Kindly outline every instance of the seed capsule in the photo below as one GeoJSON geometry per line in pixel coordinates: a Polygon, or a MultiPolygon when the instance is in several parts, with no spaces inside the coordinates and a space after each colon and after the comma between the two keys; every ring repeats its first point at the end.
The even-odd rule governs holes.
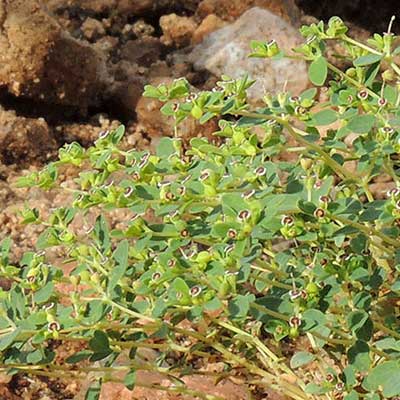
{"type": "Polygon", "coordinates": [[[345,386],[343,382],[338,382],[335,386],[335,390],[339,392],[342,392],[344,390],[345,386]]]}
{"type": "Polygon", "coordinates": [[[171,200],[170,201],[175,199],[175,195],[171,192],[167,192],[165,193],[165,197],[167,200],[171,200]]]}
{"type": "Polygon", "coordinates": [[[134,172],[132,175],[132,179],[135,181],[139,181],[140,179],[140,174],[138,172],[134,172]]]}
{"type": "Polygon", "coordinates": [[[190,293],[192,297],[196,297],[197,296],[201,293],[202,289],[198,286],[194,286],[190,289],[190,293]]]}

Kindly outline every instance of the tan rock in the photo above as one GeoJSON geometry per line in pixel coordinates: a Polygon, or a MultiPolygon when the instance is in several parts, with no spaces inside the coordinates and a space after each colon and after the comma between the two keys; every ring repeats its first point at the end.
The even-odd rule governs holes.
{"type": "Polygon", "coordinates": [[[82,25],[81,28],[84,35],[87,39],[91,40],[96,39],[100,37],[105,35],[105,30],[103,25],[99,20],[92,18],[88,17],[82,25]]]}
{"type": "Polygon", "coordinates": [[[162,29],[163,33],[161,40],[165,45],[175,45],[178,47],[183,47],[189,44],[194,33],[197,27],[197,25],[193,18],[183,16],[179,16],[173,13],[174,14],[165,15],[160,18],[160,25],[162,29]]]}
{"type": "Polygon", "coordinates": [[[222,28],[225,24],[225,22],[220,18],[214,14],[209,14],[211,15],[206,16],[201,23],[197,28],[193,34],[192,38],[192,42],[193,44],[197,44],[201,42],[204,38],[204,37],[218,29],[222,28]]]}
{"type": "Polygon", "coordinates": [[[39,2],[35,0],[17,0],[10,2],[0,0],[0,15],[3,22],[0,37],[0,85],[6,86],[13,95],[32,98],[47,103],[74,106],[84,109],[89,105],[97,104],[110,80],[103,55],[90,46],[76,40],[61,28],[59,24],[48,14],[41,7],[39,2]]]}

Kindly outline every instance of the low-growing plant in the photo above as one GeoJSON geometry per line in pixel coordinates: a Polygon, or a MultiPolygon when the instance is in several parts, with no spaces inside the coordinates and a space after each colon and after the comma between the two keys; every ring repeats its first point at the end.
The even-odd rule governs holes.
{"type": "Polygon", "coordinates": [[[271,388],[293,399],[387,399],[400,397],[400,240],[400,190],[399,186],[400,118],[400,67],[395,63],[400,50],[390,29],[362,44],[346,35],[347,27],[335,16],[326,25],[322,22],[300,28],[307,42],[287,55],[274,42],[252,41],[252,57],[297,58],[309,61],[309,78],[314,86],[295,97],[286,92],[265,95],[259,108],[248,105],[246,91],[254,82],[250,79],[223,77],[213,90],[193,93],[186,79],[175,80],[171,85],[147,86],[144,95],[164,101],[162,112],[179,123],[190,117],[202,123],[219,117],[218,145],[204,138],[193,138],[187,147],[179,137],[162,138],[155,154],[134,149],[125,152],[119,145],[125,128],[102,134],[91,148],[85,150],[77,143],[68,144],[59,151],[59,160],[21,179],[19,185],[72,192],[71,205],[53,210],[46,219],[35,209],[26,208],[22,214],[25,223],[40,224],[46,228],[37,241],[37,251],[27,252],[18,265],[9,265],[10,240],[3,241],[0,263],[1,276],[9,281],[11,288],[0,291],[0,331],[1,369],[11,374],[20,373],[78,379],[93,371],[95,380],[86,399],[98,399],[102,382],[122,380],[128,388],[140,385],[211,400],[221,398],[187,388],[182,377],[195,374],[212,375],[217,382],[235,375],[255,393],[271,388]],[[56,362],[52,341],[82,341],[82,350],[71,356],[64,365],[56,362]],[[75,267],[69,276],[46,261],[46,248],[63,247],[67,255],[65,262],[75,267]],[[340,62],[347,66],[340,70],[326,58],[326,44],[335,40],[343,47],[340,62]],[[68,164],[78,167],[74,187],[58,183],[58,171],[68,164]],[[170,385],[154,385],[135,379],[139,370],[158,372],[170,385]],[[389,176],[388,191],[383,197],[372,189],[371,182],[381,175],[389,176]],[[110,226],[109,211],[121,209],[128,216],[115,227],[110,226]],[[222,372],[211,372],[202,367],[208,362],[223,364],[222,372]],[[153,349],[156,355],[154,361],[142,361],[142,349],[153,349]],[[76,229],[77,223],[85,226],[85,233],[76,229]]]}

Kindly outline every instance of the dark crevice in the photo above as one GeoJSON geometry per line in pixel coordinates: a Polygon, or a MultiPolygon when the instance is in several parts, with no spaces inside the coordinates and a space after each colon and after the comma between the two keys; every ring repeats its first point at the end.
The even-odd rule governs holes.
{"type": "MultiPolygon", "coordinates": [[[[371,32],[382,33],[386,31],[390,20],[393,15],[400,17],[399,13],[400,9],[399,0],[387,0],[378,2],[375,0],[355,0],[351,1],[345,0],[339,0],[335,1],[329,0],[295,0],[297,5],[301,8],[304,13],[326,21],[333,16],[338,16],[345,20],[353,23],[371,32]]],[[[394,23],[392,31],[395,33],[400,33],[400,20],[394,23]]]]}

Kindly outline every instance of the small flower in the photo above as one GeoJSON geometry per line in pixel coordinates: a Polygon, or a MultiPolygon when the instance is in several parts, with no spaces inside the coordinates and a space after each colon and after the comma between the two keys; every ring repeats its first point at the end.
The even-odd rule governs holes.
{"type": "Polygon", "coordinates": [[[186,193],[186,188],[185,186],[182,186],[178,187],[177,191],[180,196],[184,196],[186,193]]]}
{"type": "Polygon", "coordinates": [[[328,196],[320,196],[319,200],[321,201],[319,202],[325,203],[329,203],[331,200],[332,199],[328,196]]]}
{"type": "Polygon", "coordinates": [[[166,199],[171,201],[175,199],[175,195],[171,192],[167,192],[166,191],[165,196],[166,199]]]}
{"type": "Polygon", "coordinates": [[[330,383],[334,382],[335,378],[333,374],[329,373],[326,375],[326,380],[330,383]]]}
{"type": "Polygon", "coordinates": [[[317,218],[323,218],[326,214],[325,210],[324,210],[321,208],[317,208],[314,212],[314,216],[317,218]]]}
{"type": "Polygon", "coordinates": [[[298,96],[291,96],[290,98],[289,96],[289,101],[293,103],[295,103],[299,101],[300,99],[300,97],[298,96]]]}
{"type": "Polygon", "coordinates": [[[194,297],[198,296],[201,292],[202,291],[201,287],[197,286],[193,286],[190,290],[190,294],[193,298],[194,297]]]}
{"type": "Polygon", "coordinates": [[[40,257],[45,256],[46,252],[43,250],[42,250],[36,253],[37,258],[38,257],[40,257]]]}
{"type": "Polygon", "coordinates": [[[31,275],[27,277],[27,281],[31,284],[33,284],[36,280],[36,276],[32,275],[31,275]]]}
{"type": "Polygon", "coordinates": [[[302,322],[301,318],[296,316],[292,316],[289,321],[289,325],[294,328],[298,328],[301,324],[302,322]]]}
{"type": "Polygon", "coordinates": [[[367,99],[369,95],[367,90],[362,90],[360,91],[359,91],[357,95],[359,99],[364,100],[366,100],[367,99]]]}
{"type": "Polygon", "coordinates": [[[306,299],[308,298],[308,295],[306,291],[305,290],[301,290],[301,298],[305,300],[306,299]]]}
{"type": "Polygon", "coordinates": [[[383,107],[387,104],[387,100],[384,98],[379,98],[378,101],[378,105],[381,107],[383,107]]]}
{"type": "Polygon", "coordinates": [[[398,196],[400,193],[400,189],[398,188],[391,188],[391,189],[387,191],[386,195],[388,196],[386,197],[398,196]]]}
{"type": "Polygon", "coordinates": [[[385,133],[390,135],[391,134],[395,131],[394,130],[392,127],[386,126],[382,128],[385,133]]]}
{"type": "Polygon", "coordinates": [[[129,187],[125,189],[124,193],[124,197],[129,198],[132,194],[134,192],[134,188],[133,187],[129,187]]]}
{"type": "Polygon", "coordinates": [[[321,180],[317,180],[314,185],[314,188],[318,189],[321,188],[321,187],[323,183],[321,180]]]}
{"type": "Polygon", "coordinates": [[[339,392],[342,392],[344,390],[345,386],[343,382],[338,382],[335,386],[335,390],[339,392]]]}
{"type": "Polygon", "coordinates": [[[249,217],[250,219],[251,212],[248,210],[241,210],[238,214],[238,220],[242,222],[248,219],[249,217]]]}
{"type": "Polygon", "coordinates": [[[301,298],[301,291],[300,291],[296,289],[292,289],[294,290],[290,290],[289,293],[290,299],[293,301],[299,298],[300,296],[301,298]]]}
{"type": "Polygon", "coordinates": [[[300,106],[296,106],[295,111],[296,114],[299,115],[304,115],[307,111],[304,107],[300,106]]]}
{"type": "Polygon", "coordinates": [[[187,102],[192,102],[197,99],[198,95],[195,93],[191,93],[187,96],[186,101],[187,102]]]}
{"type": "Polygon", "coordinates": [[[167,263],[167,266],[171,268],[175,267],[176,263],[176,260],[174,259],[169,259],[167,263]]]}
{"type": "Polygon", "coordinates": [[[178,103],[174,103],[172,106],[172,108],[173,112],[177,112],[179,110],[180,106],[180,104],[178,103]]]}
{"type": "Polygon", "coordinates": [[[320,260],[320,265],[323,267],[327,265],[328,264],[328,260],[325,258],[324,258],[320,260]]]}
{"type": "Polygon", "coordinates": [[[352,103],[354,99],[352,95],[348,95],[347,100],[349,103],[352,103]]]}
{"type": "Polygon", "coordinates": [[[209,179],[210,173],[210,172],[206,170],[204,171],[202,171],[199,177],[200,181],[203,181],[207,179],[208,177],[209,179]]]}
{"type": "Polygon", "coordinates": [[[154,281],[155,281],[161,278],[161,274],[159,272],[155,272],[154,274],[153,272],[152,279],[154,281]]]}
{"type": "Polygon", "coordinates": [[[132,175],[132,179],[135,181],[139,181],[140,179],[140,174],[138,172],[134,172],[132,175]]]}
{"type": "Polygon", "coordinates": [[[44,311],[49,311],[53,308],[55,307],[55,303],[53,302],[51,303],[50,303],[46,305],[45,305],[42,307],[44,311]]]}
{"type": "Polygon", "coordinates": [[[48,331],[51,332],[56,332],[60,330],[61,329],[60,325],[57,321],[53,321],[48,324],[48,331]]]}
{"type": "Polygon", "coordinates": [[[190,175],[188,175],[182,180],[181,184],[185,184],[187,181],[191,179],[192,175],[188,174],[190,175]]]}
{"type": "Polygon", "coordinates": [[[260,177],[261,176],[265,175],[266,173],[266,168],[262,166],[260,166],[256,168],[255,172],[256,176],[260,177]]]}
{"type": "Polygon", "coordinates": [[[291,216],[283,216],[281,220],[281,223],[282,225],[291,226],[294,224],[294,218],[291,216]]]}
{"type": "Polygon", "coordinates": [[[237,231],[234,229],[229,229],[227,233],[229,238],[234,239],[237,237],[237,231]]]}
{"type": "Polygon", "coordinates": [[[255,193],[255,191],[256,190],[253,189],[249,190],[245,192],[241,195],[242,197],[242,198],[246,199],[246,200],[251,198],[255,193]]]}
{"type": "Polygon", "coordinates": [[[234,245],[232,244],[228,245],[227,245],[224,250],[224,254],[227,255],[234,250],[234,245]]]}
{"type": "Polygon", "coordinates": [[[160,182],[159,181],[157,185],[159,188],[164,187],[171,185],[171,182],[166,180],[160,182]]]}
{"type": "Polygon", "coordinates": [[[139,213],[137,213],[133,212],[132,214],[132,218],[131,216],[130,221],[134,221],[139,217],[139,213]]]}
{"type": "Polygon", "coordinates": [[[268,126],[272,126],[276,124],[276,120],[275,119],[271,119],[266,122],[266,123],[268,126]]]}
{"type": "Polygon", "coordinates": [[[98,138],[100,139],[104,139],[108,136],[110,132],[109,130],[107,130],[99,132],[98,138]]]}
{"type": "Polygon", "coordinates": [[[316,38],[316,35],[312,35],[308,37],[306,41],[306,45],[307,43],[308,45],[312,43],[316,38]]]}
{"type": "Polygon", "coordinates": [[[189,236],[189,231],[187,229],[183,229],[180,233],[180,235],[184,238],[189,236]]]}

